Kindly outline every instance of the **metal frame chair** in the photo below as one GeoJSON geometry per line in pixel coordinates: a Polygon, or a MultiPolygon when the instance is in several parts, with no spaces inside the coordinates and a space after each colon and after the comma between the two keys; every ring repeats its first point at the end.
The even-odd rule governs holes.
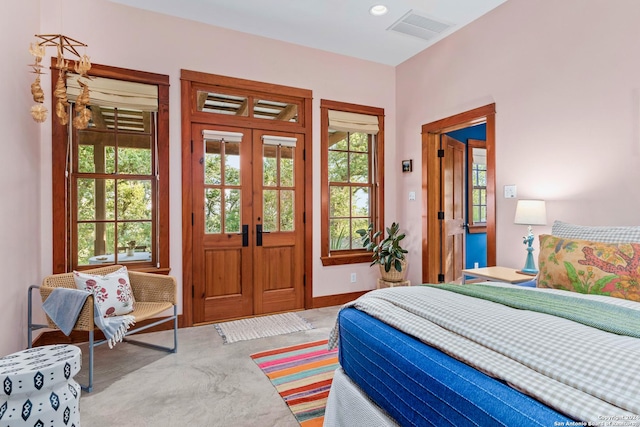
{"type": "MultiPolygon", "coordinates": [[[[177,332],[178,326],[177,303],[177,286],[175,278],[171,276],[149,273],[138,272],[129,270],[128,273],[135,300],[134,311],[128,314],[134,316],[137,322],[153,318],[165,311],[173,308],[173,314],[140,327],[135,327],[126,332],[126,337],[164,323],[173,321],[174,340],[173,347],[162,346],[133,340],[124,340],[129,343],[172,353],[177,352],[177,332]]],[[[39,289],[43,303],[56,287],[76,288],[73,273],[63,273],[46,276],[41,286],[33,285],[29,287],[28,296],[28,347],[31,348],[33,343],[32,336],[33,331],[44,328],[59,329],[47,315],[47,324],[33,324],[32,295],[32,290],[39,289]]],[[[107,342],[107,339],[95,341],[94,333],[97,328],[93,321],[94,307],[93,297],[89,296],[85,302],[73,330],[87,331],[89,335],[89,377],[87,385],[81,385],[82,389],[88,392],[93,391],[93,380],[94,348],[107,342]]],[[[105,275],[120,269],[122,265],[112,265],[85,271],[91,274],[105,275]]]]}

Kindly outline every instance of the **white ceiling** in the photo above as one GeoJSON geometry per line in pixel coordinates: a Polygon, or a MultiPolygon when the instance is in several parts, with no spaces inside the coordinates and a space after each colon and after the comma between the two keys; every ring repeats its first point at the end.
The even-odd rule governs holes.
{"type": "Polygon", "coordinates": [[[507,0],[110,0],[110,1],[252,34],[394,66],[402,62],[505,2],[507,0]],[[433,20],[453,24],[448,29],[428,40],[393,31],[386,30],[411,11],[433,20]],[[385,4],[390,11],[382,17],[375,17],[369,14],[369,7],[380,3],[385,4]]]}

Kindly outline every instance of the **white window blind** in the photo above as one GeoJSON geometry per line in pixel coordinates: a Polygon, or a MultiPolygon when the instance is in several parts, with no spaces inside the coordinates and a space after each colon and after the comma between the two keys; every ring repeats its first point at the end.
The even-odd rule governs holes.
{"type": "Polygon", "coordinates": [[[346,132],[361,132],[375,135],[379,132],[378,120],[377,116],[368,115],[356,113],[332,110],[328,110],[329,126],[330,130],[346,132]]]}
{"type": "Polygon", "coordinates": [[[98,77],[93,77],[89,79],[82,77],[74,73],[67,73],[67,93],[69,100],[75,101],[82,90],[78,82],[78,78],[89,87],[90,101],[90,105],[128,109],[154,112],[158,110],[158,93],[157,86],[148,84],[98,77]]]}
{"type": "Polygon", "coordinates": [[[202,133],[204,139],[224,141],[225,142],[241,142],[242,140],[243,134],[238,132],[232,132],[212,130],[203,130],[202,133]]]}
{"type": "Polygon", "coordinates": [[[268,145],[275,145],[291,147],[295,147],[297,142],[297,138],[293,137],[272,136],[268,135],[262,135],[263,144],[268,145]]]}

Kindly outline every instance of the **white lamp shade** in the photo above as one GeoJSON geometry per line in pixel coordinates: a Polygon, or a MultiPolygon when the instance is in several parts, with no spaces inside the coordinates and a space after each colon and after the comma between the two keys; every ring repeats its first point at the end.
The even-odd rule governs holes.
{"type": "Polygon", "coordinates": [[[530,225],[546,225],[547,222],[545,201],[541,200],[518,200],[516,210],[514,224],[530,225]]]}

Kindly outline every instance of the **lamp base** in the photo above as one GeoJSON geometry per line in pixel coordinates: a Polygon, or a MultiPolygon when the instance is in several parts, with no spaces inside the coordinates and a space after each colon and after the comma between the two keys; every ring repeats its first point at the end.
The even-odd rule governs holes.
{"type": "Polygon", "coordinates": [[[523,270],[518,270],[517,273],[528,275],[535,276],[538,274],[538,270],[532,269],[521,269],[523,270]]]}

